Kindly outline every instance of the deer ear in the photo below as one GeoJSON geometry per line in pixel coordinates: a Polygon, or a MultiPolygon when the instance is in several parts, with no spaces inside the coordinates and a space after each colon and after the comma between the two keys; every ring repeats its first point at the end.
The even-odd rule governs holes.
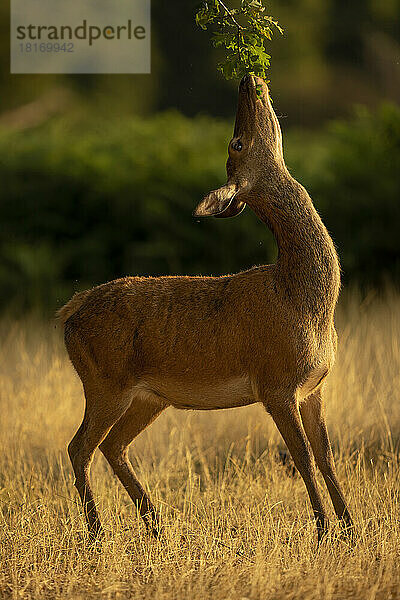
{"type": "MultiPolygon", "coordinates": [[[[236,204],[235,199],[237,189],[235,185],[228,184],[216,190],[212,191],[206,196],[203,199],[199,204],[193,214],[195,217],[216,216],[223,217],[225,212],[227,212],[226,216],[234,216],[239,213],[235,210],[230,214],[229,209],[232,203],[236,204]]],[[[244,208],[244,203],[239,203],[243,205],[239,212],[244,208]]]]}
{"type": "Polygon", "coordinates": [[[238,216],[242,212],[246,206],[245,202],[241,201],[235,196],[230,203],[226,209],[221,213],[214,216],[217,218],[229,218],[238,216]]]}

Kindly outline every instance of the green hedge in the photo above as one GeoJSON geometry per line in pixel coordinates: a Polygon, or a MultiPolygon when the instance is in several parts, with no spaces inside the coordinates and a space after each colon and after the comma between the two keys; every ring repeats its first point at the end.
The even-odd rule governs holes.
{"type": "Polygon", "coordinates": [[[0,136],[1,221],[0,270],[0,302],[18,304],[23,308],[42,305],[52,307],[66,299],[74,290],[128,274],[221,273],[243,268],[255,261],[272,256],[273,242],[265,233],[262,226],[249,214],[228,224],[218,220],[194,220],[191,212],[205,193],[225,180],[226,145],[231,133],[231,125],[204,117],[192,120],[175,113],[165,113],[148,120],[126,120],[110,123],[57,121],[37,130],[20,133],[3,132],[0,136]]]}
{"type": "Polygon", "coordinates": [[[361,107],[356,110],[353,118],[348,121],[333,122],[322,135],[317,136],[304,151],[301,145],[301,134],[292,139],[291,148],[294,154],[292,171],[309,188],[320,211],[337,244],[346,281],[356,281],[363,284],[378,285],[388,280],[400,283],[400,107],[390,104],[383,104],[374,114],[361,107]]]}
{"type": "MultiPolygon", "coordinates": [[[[202,195],[225,181],[226,144],[231,134],[232,125],[205,117],[189,119],[175,113],[164,113],[147,120],[136,119],[107,122],[58,119],[39,128],[23,132],[0,131],[1,221],[0,252],[0,304],[21,309],[43,306],[52,309],[66,299],[74,290],[127,274],[217,274],[234,271],[274,259],[275,247],[272,237],[248,209],[241,217],[231,220],[195,220],[190,214],[202,195]]],[[[399,279],[400,153],[400,109],[385,105],[375,115],[361,111],[348,123],[337,123],[321,134],[290,133],[286,136],[286,157],[294,175],[307,186],[338,244],[346,279],[378,284],[385,274],[399,279]]]]}

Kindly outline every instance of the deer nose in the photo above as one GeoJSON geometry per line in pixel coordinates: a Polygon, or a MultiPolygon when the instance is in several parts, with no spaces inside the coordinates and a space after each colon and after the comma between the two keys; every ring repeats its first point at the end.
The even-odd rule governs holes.
{"type": "Polygon", "coordinates": [[[251,82],[251,75],[245,75],[241,80],[239,85],[239,89],[244,88],[242,87],[248,86],[251,82]]]}

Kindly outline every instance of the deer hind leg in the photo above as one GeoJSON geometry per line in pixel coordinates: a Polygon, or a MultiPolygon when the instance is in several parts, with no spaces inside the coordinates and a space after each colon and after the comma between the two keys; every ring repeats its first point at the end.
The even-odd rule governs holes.
{"type": "Polygon", "coordinates": [[[101,445],[100,449],[131,498],[144,521],[147,529],[157,538],[160,530],[156,512],[148,497],[137,479],[128,455],[128,447],[137,435],[156,419],[166,406],[155,397],[142,397],[138,396],[133,399],[131,406],[113,427],[101,445]]]}
{"type": "Polygon", "coordinates": [[[304,427],[315,457],[316,462],[323,476],[333,504],[335,511],[345,528],[346,532],[353,533],[353,523],[337,477],[333,455],[325,420],[323,403],[321,391],[319,391],[308,398],[299,406],[304,427]]]}
{"type": "Polygon", "coordinates": [[[90,537],[93,540],[103,534],[101,523],[96,509],[96,505],[90,485],[89,477],[91,464],[95,450],[105,437],[112,426],[123,414],[129,406],[131,399],[127,394],[122,394],[121,390],[111,389],[109,383],[99,382],[93,386],[84,385],[86,404],[85,414],[81,425],[68,446],[68,451],[75,474],[75,484],[81,499],[90,537]]]}
{"type": "Polygon", "coordinates": [[[295,464],[305,483],[311,502],[317,526],[318,541],[319,543],[326,533],[328,521],[327,517],[320,493],[317,486],[315,467],[314,461],[306,435],[304,431],[297,403],[295,397],[289,400],[285,399],[276,399],[272,401],[268,401],[267,409],[274,420],[290,452],[295,464]]]}

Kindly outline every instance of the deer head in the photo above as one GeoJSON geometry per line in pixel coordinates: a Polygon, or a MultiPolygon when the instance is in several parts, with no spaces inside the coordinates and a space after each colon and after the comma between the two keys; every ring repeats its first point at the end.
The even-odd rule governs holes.
{"type": "Polygon", "coordinates": [[[221,218],[239,215],[248,203],[251,208],[256,208],[256,204],[265,196],[267,189],[279,178],[279,174],[286,170],[283,157],[281,129],[278,120],[272,107],[267,84],[261,79],[254,76],[245,76],[240,83],[238,106],[233,137],[228,146],[229,157],[227,163],[227,184],[218,189],[210,192],[199,204],[194,212],[194,216],[213,216],[221,218]]]}

